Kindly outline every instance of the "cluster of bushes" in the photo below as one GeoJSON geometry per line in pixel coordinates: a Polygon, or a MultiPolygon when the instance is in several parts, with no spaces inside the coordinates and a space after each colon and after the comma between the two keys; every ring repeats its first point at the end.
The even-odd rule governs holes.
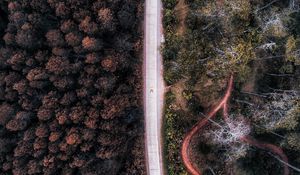
{"type": "Polygon", "coordinates": [[[143,147],[142,124],[143,117],[141,99],[142,90],[141,79],[141,62],[142,36],[140,25],[143,15],[142,2],[134,0],[117,0],[111,1],[95,0],[91,1],[75,0],[9,0],[0,2],[0,148],[0,174],[13,174],[17,175],[34,174],[109,174],[113,175],[122,174],[145,174],[143,147]]]}
{"type": "MultiPolygon", "coordinates": [[[[260,141],[267,141],[283,147],[293,165],[299,165],[299,159],[294,155],[300,155],[298,148],[295,143],[300,132],[299,117],[299,62],[300,58],[299,49],[299,19],[300,2],[296,0],[285,1],[231,0],[226,1],[218,0],[213,1],[205,0],[186,0],[185,2],[188,6],[188,15],[184,22],[186,29],[183,34],[178,32],[178,26],[182,23],[177,15],[179,0],[164,0],[164,30],[165,40],[162,50],[164,61],[164,78],[170,89],[178,87],[179,83],[185,82],[185,89],[181,95],[186,101],[188,110],[178,107],[177,100],[171,92],[167,95],[165,111],[165,151],[167,164],[171,164],[168,168],[168,174],[186,174],[181,163],[179,147],[174,145],[180,144],[185,133],[200,119],[201,113],[206,111],[215,104],[222,95],[227,83],[230,74],[235,74],[235,90],[231,102],[231,112],[235,116],[242,116],[251,126],[250,135],[256,136],[260,141]],[[187,99],[185,92],[191,94],[187,99]]],[[[230,171],[244,172],[240,174],[253,174],[280,173],[281,169],[270,170],[270,164],[279,164],[276,160],[263,163],[252,169],[247,166],[247,162],[255,161],[258,154],[266,160],[272,159],[268,155],[243,145],[233,143],[228,145],[237,145],[243,148],[242,154],[234,155],[235,159],[230,161],[225,157],[219,156],[231,153],[239,153],[234,146],[225,147],[228,152],[223,152],[222,142],[210,144],[216,134],[221,132],[218,126],[207,127],[205,132],[210,133],[204,137],[198,137],[198,145],[193,148],[196,159],[192,159],[197,163],[202,163],[199,167],[209,167],[208,174],[213,173],[210,168],[214,169],[215,174],[230,174],[230,171]],[[221,166],[230,164],[231,168],[221,166]],[[220,159],[211,158],[213,155],[220,159]],[[220,149],[222,151],[210,151],[220,149]],[[235,161],[243,163],[231,163],[235,161]]],[[[223,123],[217,118],[217,123],[223,123]]]]}

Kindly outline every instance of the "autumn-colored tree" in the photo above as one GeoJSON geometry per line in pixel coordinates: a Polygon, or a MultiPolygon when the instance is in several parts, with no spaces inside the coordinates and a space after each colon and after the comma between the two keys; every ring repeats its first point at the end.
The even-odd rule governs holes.
{"type": "Polygon", "coordinates": [[[77,32],[71,32],[69,33],[68,33],[65,35],[65,39],[68,44],[68,45],[72,46],[76,46],[80,45],[83,38],[81,34],[77,32]]]}
{"type": "Polygon", "coordinates": [[[79,29],[90,35],[96,34],[98,31],[98,27],[96,23],[92,21],[91,17],[89,16],[87,16],[83,19],[85,20],[82,20],[79,26],[79,29]]]}
{"type": "Polygon", "coordinates": [[[101,40],[94,38],[90,37],[86,37],[82,40],[82,44],[83,48],[89,51],[99,51],[103,46],[103,44],[101,40]]]}
{"type": "Polygon", "coordinates": [[[54,47],[60,46],[64,46],[65,43],[63,39],[63,34],[58,30],[51,30],[47,32],[46,37],[49,44],[54,47]]]}
{"type": "MultiPolygon", "coordinates": [[[[138,50],[120,50],[121,46],[115,47],[115,38],[126,38],[127,46],[131,42],[137,42],[142,34],[135,25],[131,26],[132,31],[127,31],[121,26],[117,12],[127,4],[133,3],[132,8],[138,5],[132,1],[121,2],[117,1],[106,2],[98,0],[94,1],[70,0],[63,1],[57,0],[22,0],[18,1],[9,0],[0,2],[0,141],[0,174],[13,174],[17,175],[34,174],[99,174],[122,174],[122,161],[127,152],[129,142],[125,133],[131,133],[136,132],[122,119],[127,107],[132,105],[136,106],[132,101],[138,100],[139,96],[125,90],[121,91],[119,87],[132,86],[127,83],[129,69],[123,69],[126,64],[131,67],[128,60],[134,58],[139,61],[138,50]],[[106,148],[98,151],[99,147],[106,148]],[[100,160],[99,156],[106,159],[100,160]]],[[[134,11],[127,9],[126,16],[136,16],[134,11]]],[[[142,18],[133,18],[135,24],[139,23],[142,18]]],[[[137,122],[133,124],[141,127],[137,122]]]]}

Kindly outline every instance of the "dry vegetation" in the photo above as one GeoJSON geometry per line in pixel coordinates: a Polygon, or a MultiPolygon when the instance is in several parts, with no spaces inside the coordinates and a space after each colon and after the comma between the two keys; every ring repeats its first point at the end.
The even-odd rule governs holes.
{"type": "Polygon", "coordinates": [[[117,0],[111,1],[95,0],[91,1],[75,0],[6,0],[0,2],[0,149],[0,174],[10,174],[19,175],[36,174],[55,175],[59,174],[118,175],[138,175],[145,174],[143,146],[143,116],[141,100],[142,89],[141,68],[142,35],[140,25],[143,18],[143,7],[142,2],[134,0],[117,0]]]}
{"type": "Polygon", "coordinates": [[[189,8],[188,10],[188,6],[185,1],[186,0],[179,0],[177,4],[174,9],[174,11],[179,21],[179,23],[177,31],[178,35],[182,36],[185,32],[186,28],[185,22],[188,12],[189,8]]]}

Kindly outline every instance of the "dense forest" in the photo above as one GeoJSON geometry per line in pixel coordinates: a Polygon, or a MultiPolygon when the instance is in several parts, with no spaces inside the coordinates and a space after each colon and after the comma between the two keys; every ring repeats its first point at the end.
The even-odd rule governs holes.
{"type": "Polygon", "coordinates": [[[300,95],[300,4],[300,0],[163,0],[164,10],[163,20],[165,41],[162,50],[164,61],[164,77],[167,87],[166,101],[164,119],[164,151],[167,175],[185,175],[189,173],[183,163],[181,152],[183,140],[192,127],[199,121],[207,119],[207,113],[213,109],[224,96],[230,76],[233,75],[234,79],[233,90],[228,101],[228,111],[223,112],[229,115],[225,122],[221,111],[215,117],[193,137],[189,149],[190,158],[197,169],[205,175],[227,175],[231,174],[240,175],[279,175],[285,173],[287,166],[291,175],[299,175],[300,161],[300,95]],[[283,150],[282,154],[286,155],[288,162],[284,160],[269,149],[263,149],[262,142],[275,150],[283,150]],[[249,136],[257,141],[245,143],[240,139],[249,136]]]}
{"type": "Polygon", "coordinates": [[[54,175],[60,174],[113,175],[140,175],[145,174],[143,132],[142,87],[142,36],[143,2],[135,0],[19,0],[0,0],[0,131],[0,174],[29,175],[37,174],[54,175]]]}

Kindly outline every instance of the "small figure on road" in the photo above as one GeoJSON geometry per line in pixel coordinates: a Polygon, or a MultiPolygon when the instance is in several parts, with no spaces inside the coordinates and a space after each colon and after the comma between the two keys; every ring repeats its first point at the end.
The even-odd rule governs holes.
{"type": "Polygon", "coordinates": [[[153,93],[154,91],[152,87],[150,90],[150,93],[153,93]]]}

